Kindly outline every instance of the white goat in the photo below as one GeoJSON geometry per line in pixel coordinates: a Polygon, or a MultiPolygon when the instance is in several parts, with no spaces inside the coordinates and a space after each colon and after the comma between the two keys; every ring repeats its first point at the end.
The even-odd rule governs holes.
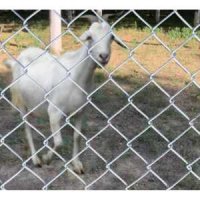
{"type": "MultiPolygon", "coordinates": [[[[60,110],[68,115],[76,110],[87,101],[87,97],[73,82],[68,79],[66,70],[71,68],[70,73],[70,78],[80,86],[84,90],[89,93],[93,84],[92,80],[95,69],[98,65],[90,56],[90,55],[103,66],[107,64],[110,58],[111,52],[111,43],[114,38],[111,32],[111,28],[107,22],[103,21],[104,22],[93,22],[88,31],[87,31],[79,38],[86,44],[76,51],[68,52],[57,58],[57,60],[67,69],[65,69],[47,53],[42,49],[31,47],[21,52],[21,53],[17,59],[23,66],[28,66],[26,74],[20,64],[14,61],[8,60],[6,65],[11,67],[14,81],[17,77],[21,76],[13,86],[11,91],[13,98],[13,102],[21,111],[24,115],[35,107],[44,100],[45,94],[50,91],[48,98],[51,103],[47,102],[32,112],[36,115],[41,115],[46,112],[48,113],[49,120],[52,133],[58,132],[53,137],[54,141],[54,145],[53,149],[56,150],[62,143],[62,139],[60,131],[60,121],[63,116],[60,110]],[[90,54],[88,51],[90,48],[90,54]],[[72,69],[71,67],[75,65],[72,69]],[[53,89],[56,85],[57,87],[53,89]]],[[[34,165],[41,166],[41,159],[34,153],[36,152],[30,128],[25,122],[25,130],[32,155],[32,160],[34,165]]],[[[74,130],[74,136],[73,157],[75,157],[79,151],[80,134],[74,130]]],[[[73,168],[75,172],[80,174],[83,173],[83,165],[77,156],[72,162],[73,168]]],[[[76,130],[81,131],[81,122],[83,110],[76,115],[75,124],[76,130]]],[[[49,150],[47,154],[43,155],[43,162],[48,163],[51,159],[53,155],[53,152],[49,150]]]]}

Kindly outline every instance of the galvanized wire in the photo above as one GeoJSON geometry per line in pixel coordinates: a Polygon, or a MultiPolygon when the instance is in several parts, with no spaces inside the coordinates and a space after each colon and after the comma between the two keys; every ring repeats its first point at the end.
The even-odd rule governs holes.
{"type": "MultiPolygon", "coordinates": [[[[68,69],[60,63],[56,57],[50,54],[48,55],[59,64],[66,72],[66,77],[56,85],[48,92],[29,76],[29,77],[45,94],[43,101],[23,116],[22,121],[12,130],[4,135],[0,135],[0,148],[5,147],[22,162],[20,170],[13,174],[8,180],[4,181],[0,180],[0,188],[5,189],[7,184],[10,182],[24,170],[28,171],[40,181],[43,185],[43,189],[47,189],[50,185],[67,171],[73,174],[79,181],[83,183],[86,189],[90,189],[98,181],[109,173],[116,177],[124,186],[124,188],[128,190],[150,174],[160,181],[166,189],[172,189],[180,182],[188,176],[193,175],[196,179],[200,180],[199,175],[191,168],[200,160],[200,156],[191,162],[187,161],[182,155],[175,150],[173,145],[190,130],[193,130],[199,137],[200,133],[199,130],[194,126],[194,122],[199,118],[200,114],[192,118],[177,105],[175,98],[192,84],[194,84],[200,89],[199,85],[195,79],[200,70],[192,74],[176,57],[176,52],[184,46],[190,39],[194,38],[200,41],[199,37],[196,33],[196,31],[200,26],[192,27],[176,10],[171,12],[158,23],[154,26],[152,26],[135,10],[128,10],[111,25],[111,31],[127,48],[127,58],[110,72],[106,68],[102,67],[102,69],[108,78],[89,94],[75,82],[70,77],[70,70],[76,67],[79,63],[84,61],[86,58],[68,69]],[[63,83],[67,79],[74,83],[83,93],[87,95],[87,102],[68,116],[48,98],[52,91],[56,90],[59,85],[63,83]],[[43,146],[36,151],[34,155],[25,160],[13,149],[8,145],[5,141],[11,134],[24,124],[28,124],[35,132],[43,138],[43,146]],[[27,120],[28,116],[42,105],[46,101],[62,113],[66,120],[59,130],[46,137],[43,133],[27,120]],[[69,160],[67,160],[50,146],[49,142],[56,133],[63,129],[65,126],[69,126],[78,132],[85,143],[85,146],[76,156],[69,160]],[[113,31],[117,24],[129,14],[135,15],[143,24],[150,29],[150,33],[134,48],[129,48],[125,42],[118,36],[113,31]],[[170,58],[155,71],[152,73],[134,56],[134,52],[151,38],[155,38],[164,48],[170,54],[170,58]],[[92,151],[97,157],[105,163],[106,169],[99,177],[89,183],[86,183],[81,176],[75,173],[70,167],[71,162],[77,157],[83,154],[88,149],[92,151]],[[46,148],[50,150],[62,160],[64,169],[57,174],[54,178],[47,182],[31,168],[27,164],[33,156],[41,152],[46,148]],[[176,15],[184,24],[187,27],[192,31],[192,35],[180,44],[176,49],[172,49],[157,35],[156,31],[158,27],[172,16],[176,15]],[[88,105],[91,106],[107,120],[107,124],[97,133],[90,138],[88,138],[82,133],[76,129],[70,119],[83,108],[88,105]],[[107,84],[108,82],[112,82],[127,98],[127,103],[123,106],[110,117],[92,101],[92,96],[107,84]],[[182,70],[189,75],[190,81],[181,89],[172,96],[156,81],[155,77],[170,61],[174,61],[182,70]],[[90,143],[99,136],[105,130],[110,127],[117,132],[116,133],[126,141],[126,149],[122,150],[120,154],[110,161],[103,157],[90,143]],[[168,100],[169,104],[153,117],[148,116],[134,103],[133,98],[151,84],[153,84],[168,100]],[[122,86],[113,78],[114,73],[122,67],[127,61],[131,61],[139,67],[149,78],[147,82],[131,94],[124,90],[122,86]],[[131,139],[127,138],[112,122],[114,118],[125,110],[129,105],[148,121],[148,126],[142,128],[144,129],[131,139]],[[151,162],[147,160],[135,149],[132,143],[145,134],[151,127],[165,142],[167,150],[164,152],[151,162]],[[158,118],[171,107],[175,109],[178,113],[186,119],[189,127],[171,141],[154,125],[154,121],[158,118]],[[141,176],[131,183],[130,184],[112,169],[112,165],[127,153],[129,150],[142,161],[146,165],[146,170],[141,176]],[[169,152],[172,153],[183,162],[187,171],[184,175],[171,185],[170,186],[161,175],[152,168],[157,162],[164,158],[169,152]]],[[[57,39],[67,33],[71,34],[78,42],[84,45],[77,35],[71,30],[71,25],[78,19],[88,11],[82,12],[69,22],[68,22],[57,13],[55,12],[61,19],[67,28],[62,34],[47,44],[38,37],[29,27],[29,22],[34,16],[38,14],[39,10],[34,12],[28,18],[23,18],[17,11],[13,10],[14,15],[22,21],[22,27],[17,31],[12,34],[0,44],[0,49],[10,57],[20,64],[24,71],[24,73],[1,91],[0,100],[5,100],[8,104],[20,113],[22,112],[9,100],[5,94],[27,71],[28,67],[43,54],[36,58],[26,66],[23,66],[8,50],[5,45],[14,37],[23,30],[25,30],[37,40],[41,44],[45,46],[45,53],[47,53],[50,46],[57,39]]],[[[100,19],[103,20],[94,9],[92,13],[100,19]]],[[[92,55],[88,55],[98,64],[101,65],[92,55]]]]}

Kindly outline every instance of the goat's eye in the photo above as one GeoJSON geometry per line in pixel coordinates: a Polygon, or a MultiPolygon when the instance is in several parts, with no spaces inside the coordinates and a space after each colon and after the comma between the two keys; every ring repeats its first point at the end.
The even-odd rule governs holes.
{"type": "Polygon", "coordinates": [[[93,39],[92,36],[88,36],[87,39],[89,41],[93,39]]]}

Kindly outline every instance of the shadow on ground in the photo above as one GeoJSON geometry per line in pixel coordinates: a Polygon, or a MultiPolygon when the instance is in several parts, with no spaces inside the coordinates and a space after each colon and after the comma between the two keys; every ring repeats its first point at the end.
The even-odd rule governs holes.
{"type": "MultiPolygon", "coordinates": [[[[80,157],[83,162],[85,170],[85,174],[80,176],[83,180],[85,184],[80,181],[76,176],[64,167],[64,162],[55,156],[52,162],[49,166],[45,165],[41,168],[35,168],[29,160],[27,166],[47,183],[50,183],[48,189],[83,189],[95,180],[97,181],[88,188],[91,189],[125,189],[129,184],[131,189],[165,189],[175,183],[188,173],[187,164],[171,151],[167,153],[151,166],[152,171],[147,171],[147,165],[153,162],[164,153],[168,151],[168,143],[174,140],[186,130],[189,129],[183,136],[173,143],[173,148],[186,162],[191,163],[200,156],[200,139],[198,133],[189,127],[189,123],[187,119],[176,110],[174,106],[169,106],[169,98],[153,83],[150,84],[139,93],[138,93],[128,100],[127,96],[111,81],[93,95],[93,103],[97,106],[110,118],[110,125],[90,142],[88,147],[83,138],[82,140],[81,149],[87,148],[80,157]],[[168,106],[169,108],[151,121],[151,127],[148,123],[148,119],[144,115],[151,119],[168,106]],[[160,176],[168,185],[167,187],[155,176],[154,172],[160,176]],[[106,161],[106,163],[92,150],[93,147],[106,161]],[[127,141],[134,139],[131,143],[131,148],[127,149],[127,141]],[[51,183],[49,182],[61,172],[61,176],[51,183]],[[142,179],[132,186],[131,184],[144,175],[147,174],[142,179]],[[105,164],[112,163],[107,170],[105,164]],[[141,113],[133,107],[135,106],[140,109],[141,113]],[[113,160],[121,154],[118,160],[113,160]],[[147,130],[138,137],[136,137],[145,130],[147,130]],[[162,138],[158,133],[162,133],[162,138]],[[143,161],[138,155],[142,156],[143,161]],[[117,115],[115,114],[122,109],[117,115]],[[163,138],[167,138],[168,142],[163,138]]],[[[9,103],[2,99],[0,101],[0,134],[3,136],[12,133],[2,142],[0,149],[0,181],[5,184],[5,189],[40,189],[45,185],[40,180],[25,168],[21,172],[22,166],[22,162],[12,151],[16,152],[25,160],[29,158],[30,154],[24,134],[23,125],[14,130],[22,121],[18,113],[14,113],[9,103]]],[[[88,139],[92,137],[108,125],[108,120],[91,105],[87,105],[87,113],[83,121],[83,128],[82,132],[88,139]]],[[[175,104],[193,119],[199,112],[199,90],[193,86],[176,97],[175,104]]],[[[113,75],[113,79],[122,87],[125,85],[126,90],[130,96],[150,80],[147,76],[142,79],[137,79],[137,77],[122,77],[113,75]]],[[[59,150],[59,154],[63,156],[67,161],[71,159],[72,147],[72,139],[73,129],[67,124],[62,131],[62,135],[64,139],[64,146],[59,150]]],[[[198,180],[191,172],[185,178],[178,183],[174,189],[200,189],[200,185],[198,180]]],[[[47,136],[50,134],[48,120],[31,117],[30,121],[36,128],[47,136]]],[[[32,131],[37,149],[40,149],[43,145],[43,139],[36,131],[32,131]]],[[[102,84],[108,78],[98,71],[96,75],[96,87],[102,84]]],[[[0,77],[1,85],[2,90],[9,84],[8,74],[0,77]]],[[[196,162],[192,167],[193,171],[200,177],[200,163],[196,162]]],[[[195,128],[200,130],[200,122],[198,118],[194,123],[195,128]]],[[[175,92],[181,88],[167,88],[168,91],[175,92]]],[[[39,154],[41,156],[47,149],[43,149],[39,154]]],[[[9,92],[4,93],[10,99],[9,92]]],[[[51,138],[48,145],[52,144],[51,138]]]]}

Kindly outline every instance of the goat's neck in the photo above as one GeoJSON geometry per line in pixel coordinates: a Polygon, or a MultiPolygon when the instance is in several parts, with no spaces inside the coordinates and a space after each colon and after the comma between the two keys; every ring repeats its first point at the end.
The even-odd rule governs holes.
{"type": "Polygon", "coordinates": [[[87,91],[88,91],[92,88],[93,82],[93,78],[94,72],[96,68],[97,64],[94,62],[92,58],[88,57],[88,48],[84,46],[77,52],[79,57],[79,59],[78,60],[83,63],[79,64],[75,67],[74,76],[73,78],[76,83],[78,83],[81,87],[87,91]],[[85,60],[83,61],[81,60],[85,60]]]}

